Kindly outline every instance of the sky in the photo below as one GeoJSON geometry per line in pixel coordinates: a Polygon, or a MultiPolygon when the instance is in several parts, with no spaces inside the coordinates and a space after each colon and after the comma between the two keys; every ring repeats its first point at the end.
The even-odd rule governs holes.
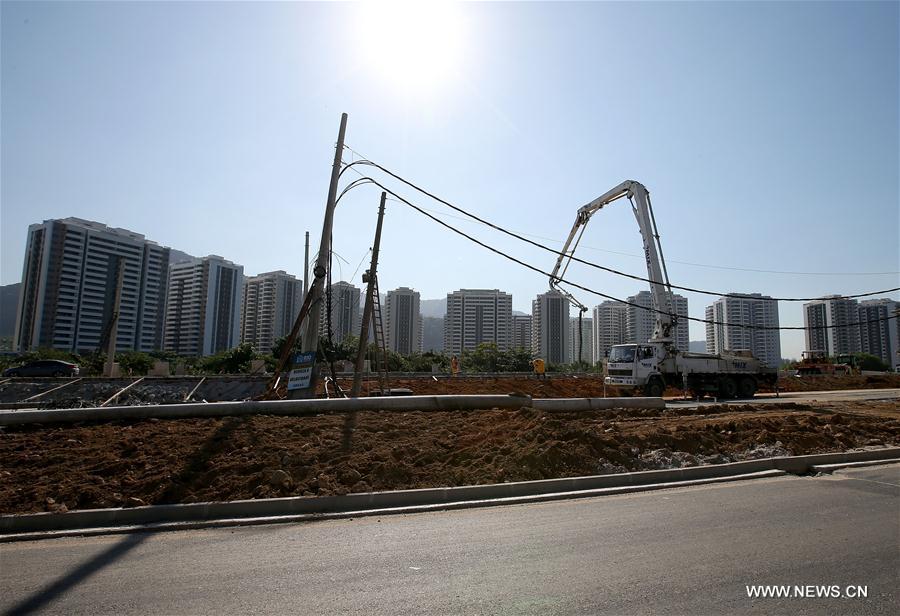
{"type": "MultiPolygon", "coordinates": [[[[72,215],[143,233],[148,239],[199,256],[215,253],[241,265],[247,275],[281,269],[302,277],[305,230],[317,251],[341,112],[348,113],[346,162],[364,155],[467,211],[559,250],[579,207],[628,178],[649,188],[671,282],[711,291],[802,297],[866,292],[900,286],[900,4],[856,2],[476,3],[20,3],[3,1],[0,10],[0,284],[19,282],[28,224],[72,215]]],[[[513,308],[530,313],[531,299],[547,290],[547,279],[472,244],[396,201],[388,201],[378,267],[380,290],[410,285],[428,300],[461,288],[497,288],[513,294],[513,308]]],[[[380,190],[370,186],[353,189],[338,204],[333,235],[334,278],[360,283],[374,233],[380,190]]],[[[626,202],[617,202],[593,216],[576,255],[607,267],[646,277],[639,230],[626,202]]],[[[551,270],[556,256],[499,234],[379,174],[387,186],[456,227],[543,270],[551,270]]],[[[646,288],[642,283],[576,264],[566,277],[609,296],[624,298],[646,288]]],[[[801,303],[779,302],[781,326],[803,325],[801,303]]],[[[802,332],[782,332],[782,356],[798,357],[805,345],[802,332]]],[[[700,318],[715,296],[687,293],[691,315],[700,318]]],[[[579,301],[593,308],[603,298],[576,290],[579,301]]],[[[691,340],[705,339],[703,324],[690,324],[691,340]]]]}

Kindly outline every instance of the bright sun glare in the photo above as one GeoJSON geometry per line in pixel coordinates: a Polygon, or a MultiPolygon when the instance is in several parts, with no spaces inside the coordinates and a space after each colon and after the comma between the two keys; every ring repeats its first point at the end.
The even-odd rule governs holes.
{"type": "Polygon", "coordinates": [[[462,40],[463,32],[459,5],[454,2],[412,1],[370,1],[362,4],[360,14],[358,52],[374,78],[408,97],[420,98],[431,96],[444,89],[454,79],[461,67],[463,48],[462,40]]]}

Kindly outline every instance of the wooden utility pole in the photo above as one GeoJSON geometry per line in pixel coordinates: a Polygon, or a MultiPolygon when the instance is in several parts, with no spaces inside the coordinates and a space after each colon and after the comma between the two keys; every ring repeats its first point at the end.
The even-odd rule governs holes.
{"type": "Polygon", "coordinates": [[[359,397],[361,386],[363,365],[368,342],[368,328],[372,318],[374,306],[374,297],[377,266],[386,197],[386,192],[382,192],[371,259],[370,268],[366,273],[367,279],[367,288],[362,319],[361,329],[353,383],[350,396],[354,398],[359,397]]]}
{"type": "Polygon", "coordinates": [[[110,316],[109,337],[107,345],[107,357],[104,369],[104,376],[110,377],[117,376],[113,374],[115,366],[115,355],[117,343],[117,327],[121,303],[122,290],[124,281],[125,259],[121,256],[118,260],[116,283],[114,295],[113,310],[110,316]]]}
{"type": "MultiPolygon", "coordinates": [[[[344,112],[341,117],[338,139],[336,145],[331,178],[323,223],[319,252],[313,272],[314,280],[309,292],[313,294],[305,334],[302,338],[302,351],[315,353],[318,347],[319,337],[319,328],[324,290],[324,286],[331,249],[331,238],[333,226],[333,221],[345,134],[348,116],[344,112]]],[[[315,397],[317,374],[316,367],[314,362],[309,387],[305,389],[288,390],[288,398],[315,397]]]]}

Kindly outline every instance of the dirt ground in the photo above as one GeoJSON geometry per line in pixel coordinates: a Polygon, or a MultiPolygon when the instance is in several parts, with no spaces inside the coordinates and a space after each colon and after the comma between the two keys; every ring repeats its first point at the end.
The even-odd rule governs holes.
{"type": "MultiPolygon", "coordinates": [[[[572,413],[546,413],[532,409],[455,412],[360,412],[349,453],[342,446],[344,415],[305,417],[252,416],[236,418],[122,421],[110,423],[8,427],[0,430],[0,512],[7,514],[141,505],[343,493],[516,481],[720,463],[751,458],[845,450],[858,447],[900,445],[900,406],[896,401],[878,402],[724,406],[656,411],[634,409],[572,413]]],[[[561,382],[553,380],[537,384],[534,391],[549,392],[561,382]]]]}
{"type": "MultiPolygon", "coordinates": [[[[559,397],[614,397],[635,395],[632,389],[609,387],[604,388],[603,379],[598,376],[553,375],[545,379],[538,379],[534,377],[443,377],[435,379],[390,379],[388,387],[393,388],[407,388],[417,395],[464,394],[505,394],[513,392],[522,392],[536,398],[559,397]]],[[[779,390],[784,392],[854,389],[900,388],[900,374],[883,374],[867,376],[832,376],[788,377],[780,379],[778,385],[779,390]]],[[[677,397],[682,395],[682,390],[668,387],[664,396],[677,397]]],[[[351,385],[350,379],[337,379],[344,390],[349,390],[351,385]]],[[[376,381],[368,381],[363,393],[379,387],[376,381]]],[[[760,392],[772,392],[774,388],[762,387],[760,392]]]]}
{"type": "MultiPolygon", "coordinates": [[[[406,388],[418,395],[453,394],[503,394],[521,392],[536,398],[557,397],[613,397],[635,395],[632,389],[604,387],[601,376],[552,375],[543,380],[530,376],[481,377],[472,375],[456,377],[441,375],[435,377],[403,378],[393,379],[388,383],[390,388],[406,388]]],[[[260,376],[207,377],[202,384],[199,377],[148,378],[131,387],[110,404],[114,406],[182,403],[190,393],[192,401],[244,400],[256,398],[264,392],[269,378],[260,376]]],[[[136,378],[120,378],[114,379],[88,378],[54,390],[66,381],[54,379],[12,379],[0,385],[0,403],[21,403],[32,396],[38,396],[32,406],[44,408],[80,408],[98,406],[128,385],[135,383],[136,378]]],[[[875,388],[900,388],[900,374],[838,377],[817,376],[800,378],[792,377],[780,379],[779,388],[783,391],[800,391],[875,388]]],[[[378,381],[372,379],[364,381],[363,396],[379,388],[378,381]]],[[[351,378],[339,378],[338,383],[347,392],[351,387],[351,378]]],[[[679,398],[683,394],[680,389],[669,388],[664,395],[679,398]]],[[[319,394],[324,395],[324,381],[320,381],[319,394]]],[[[334,396],[334,386],[328,384],[329,395],[334,396]]]]}

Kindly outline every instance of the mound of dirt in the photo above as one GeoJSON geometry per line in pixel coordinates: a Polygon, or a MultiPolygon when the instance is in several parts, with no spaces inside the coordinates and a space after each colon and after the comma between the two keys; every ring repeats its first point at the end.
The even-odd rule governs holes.
{"type": "Polygon", "coordinates": [[[350,451],[342,449],[344,415],[305,417],[252,416],[233,418],[128,421],[60,426],[24,426],[0,430],[0,513],[15,513],[306,495],[319,495],[541,479],[726,462],[757,457],[837,451],[864,446],[900,444],[900,412],[895,401],[778,406],[746,405],[648,411],[633,409],[572,413],[546,413],[532,409],[458,412],[359,412],[350,451]]]}

